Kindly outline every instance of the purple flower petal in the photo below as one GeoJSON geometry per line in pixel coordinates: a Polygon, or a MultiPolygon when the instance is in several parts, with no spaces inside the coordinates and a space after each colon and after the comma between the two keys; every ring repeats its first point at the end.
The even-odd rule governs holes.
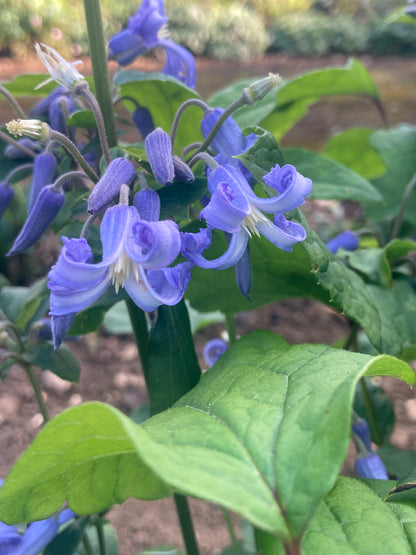
{"type": "Polygon", "coordinates": [[[211,340],[206,343],[203,349],[203,356],[205,360],[209,367],[213,366],[217,362],[220,357],[229,347],[228,343],[218,338],[216,338],[211,340]]]}
{"type": "Polygon", "coordinates": [[[339,234],[330,240],[326,245],[329,250],[334,254],[341,248],[349,251],[353,251],[357,249],[359,245],[359,239],[357,235],[352,231],[348,230],[339,234]]]}
{"type": "Polygon", "coordinates": [[[299,224],[289,221],[281,214],[277,214],[274,216],[273,223],[258,223],[257,228],[259,232],[277,247],[287,252],[291,252],[294,246],[297,242],[302,241],[306,238],[306,233],[303,227],[299,224]]]}
{"type": "Polygon", "coordinates": [[[388,475],[384,464],[379,456],[375,453],[369,453],[362,457],[358,457],[355,462],[355,469],[357,476],[361,478],[374,479],[388,479],[388,475]]]}
{"type": "Polygon", "coordinates": [[[159,127],[147,136],[145,140],[145,147],[149,162],[156,180],[163,185],[170,185],[173,181],[175,176],[172,155],[172,146],[170,137],[164,130],[159,127]]]}
{"type": "Polygon", "coordinates": [[[52,184],[58,167],[58,162],[54,155],[47,152],[36,155],[34,163],[32,183],[30,193],[28,207],[28,213],[31,211],[38,197],[41,190],[47,185],[52,184]]]}
{"type": "Polygon", "coordinates": [[[148,221],[158,221],[160,214],[160,198],[158,194],[154,190],[146,188],[138,191],[135,195],[133,199],[133,204],[136,208],[138,212],[141,219],[148,221]]]}
{"type": "Polygon", "coordinates": [[[277,190],[280,194],[275,197],[265,199],[253,196],[256,200],[253,200],[258,208],[269,213],[286,212],[292,210],[304,203],[305,199],[309,194],[312,188],[312,180],[303,176],[291,165],[286,165],[281,167],[277,164],[268,174],[263,177],[264,181],[270,186],[277,190]]]}
{"type": "Polygon", "coordinates": [[[147,48],[142,37],[132,32],[129,29],[125,29],[112,37],[109,42],[109,49],[108,56],[109,58],[117,61],[119,65],[124,66],[128,65],[134,61],[139,56],[147,52],[147,48]]]}
{"type": "Polygon", "coordinates": [[[147,222],[143,220],[139,220],[133,224],[131,233],[126,241],[125,246],[126,252],[130,259],[148,269],[159,268],[164,268],[173,262],[179,254],[181,246],[181,239],[177,224],[171,221],[147,222]]]}
{"type": "Polygon", "coordinates": [[[196,67],[193,55],[185,48],[168,39],[159,39],[158,45],[163,47],[166,52],[166,61],[164,66],[162,72],[175,77],[186,84],[191,88],[196,88],[196,67]]]}
{"type": "Polygon", "coordinates": [[[97,183],[91,193],[88,200],[88,211],[93,214],[97,214],[110,205],[118,196],[120,192],[121,185],[125,184],[128,185],[135,179],[135,169],[133,165],[129,160],[122,158],[116,158],[110,162],[103,175],[97,183]]]}
{"type": "Polygon", "coordinates": [[[246,249],[249,237],[248,233],[244,230],[232,234],[231,240],[225,253],[216,259],[212,260],[206,259],[201,253],[208,245],[207,240],[210,236],[210,230],[201,230],[198,234],[182,233],[182,255],[194,264],[202,268],[209,269],[226,269],[234,265],[243,255],[246,249]]]}
{"type": "Polygon", "coordinates": [[[9,184],[4,182],[0,182],[0,219],[11,203],[14,197],[14,189],[9,184]]]}

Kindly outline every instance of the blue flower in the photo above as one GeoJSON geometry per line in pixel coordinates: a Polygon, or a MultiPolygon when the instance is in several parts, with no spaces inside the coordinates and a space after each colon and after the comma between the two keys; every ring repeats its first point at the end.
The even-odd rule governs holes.
{"type": "Polygon", "coordinates": [[[359,245],[359,239],[356,233],[352,231],[348,230],[339,234],[326,243],[327,248],[334,254],[341,248],[349,251],[353,251],[357,249],[359,245]]]}
{"type": "Polygon", "coordinates": [[[54,155],[48,152],[44,152],[37,155],[35,158],[33,170],[33,175],[29,198],[28,209],[28,213],[30,213],[41,191],[44,187],[53,183],[54,177],[58,167],[58,162],[54,155]]]}
{"type": "Polygon", "coordinates": [[[0,219],[9,206],[13,200],[14,196],[14,190],[9,183],[5,182],[0,182],[0,219]]]}
{"type": "Polygon", "coordinates": [[[128,27],[111,38],[109,42],[109,58],[117,61],[120,65],[125,66],[130,64],[139,56],[144,54],[149,50],[157,46],[164,47],[166,54],[166,61],[162,72],[176,77],[192,88],[196,87],[196,71],[194,58],[188,50],[178,45],[171,40],[160,36],[168,19],[164,14],[164,0],[144,0],[134,16],[129,18],[128,27]]]}
{"type": "MultiPolygon", "coordinates": [[[[49,544],[59,531],[59,527],[76,516],[70,509],[65,509],[52,517],[39,521],[34,522],[28,525],[24,533],[20,534],[17,527],[13,525],[6,525],[0,521],[0,555],[37,555],[49,544]]],[[[0,487],[4,481],[0,479],[0,487]]]]}
{"type": "Polygon", "coordinates": [[[177,225],[171,221],[147,221],[140,218],[138,210],[133,206],[120,204],[107,209],[101,224],[101,236],[103,247],[103,258],[101,262],[94,264],[91,249],[85,239],[68,239],[63,237],[64,246],[57,262],[50,272],[48,285],[51,291],[50,312],[53,318],[65,316],[84,310],[103,294],[110,285],[114,285],[116,294],[122,286],[134,302],[145,311],[152,311],[162,304],[173,305],[179,302],[182,298],[190,278],[190,264],[186,262],[173,267],[166,267],[175,260],[180,250],[180,235],[177,225]]]}
{"type": "Polygon", "coordinates": [[[208,227],[197,234],[183,234],[182,245],[182,253],[193,263],[204,268],[226,269],[235,264],[245,253],[249,237],[254,234],[265,237],[280,249],[290,252],[296,243],[305,239],[306,235],[304,228],[298,224],[287,220],[283,213],[300,206],[311,191],[312,183],[310,179],[303,177],[291,164],[280,167],[278,164],[262,179],[279,193],[275,196],[270,198],[257,197],[244,177],[237,169],[229,165],[219,166],[210,173],[208,180],[208,188],[211,195],[210,201],[201,212],[201,216],[206,220],[208,227]],[[211,244],[212,229],[219,229],[231,235],[227,251],[220,257],[214,260],[206,260],[201,253],[211,244]],[[263,212],[275,215],[272,222],[263,212]]]}
{"type": "Polygon", "coordinates": [[[362,456],[360,456],[356,459],[354,467],[358,477],[362,478],[373,479],[388,479],[387,471],[383,462],[379,456],[376,453],[370,452],[362,456]]]}
{"type": "Polygon", "coordinates": [[[205,360],[209,367],[213,366],[218,360],[223,353],[227,350],[229,346],[226,342],[219,338],[216,338],[211,340],[206,343],[203,349],[203,356],[205,360]]]}
{"type": "MultiPolygon", "coordinates": [[[[254,145],[257,139],[257,135],[253,133],[245,136],[234,119],[231,116],[227,118],[218,131],[210,144],[210,146],[217,155],[215,158],[220,165],[229,164],[235,167],[241,171],[249,182],[253,182],[253,177],[246,167],[237,159],[234,156],[241,154],[254,145]]],[[[201,122],[201,131],[204,137],[207,137],[224,111],[222,108],[217,108],[206,111],[201,122]]]]}

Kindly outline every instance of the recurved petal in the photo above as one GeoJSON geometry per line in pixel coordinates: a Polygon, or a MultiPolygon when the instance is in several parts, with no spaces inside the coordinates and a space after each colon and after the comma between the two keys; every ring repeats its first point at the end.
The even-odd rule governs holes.
{"type": "Polygon", "coordinates": [[[59,284],[60,283],[49,281],[48,286],[51,291],[50,304],[50,314],[53,316],[63,316],[78,312],[87,308],[102,295],[110,284],[111,278],[107,271],[102,280],[97,280],[96,284],[86,289],[72,289],[59,284]]]}
{"type": "Polygon", "coordinates": [[[281,167],[278,164],[263,178],[265,182],[279,192],[278,196],[271,198],[260,198],[251,193],[249,198],[257,207],[265,212],[272,213],[281,213],[289,211],[303,204],[306,198],[310,194],[312,187],[312,181],[308,178],[306,178],[299,173],[294,166],[288,165],[281,167]]]}
{"type": "Polygon", "coordinates": [[[164,38],[158,40],[158,45],[163,47],[166,52],[166,60],[164,68],[163,66],[162,72],[173,76],[185,83],[191,88],[196,88],[196,67],[193,55],[185,48],[177,44],[170,39],[162,39],[164,38]]]}
{"type": "Polygon", "coordinates": [[[158,298],[161,304],[170,305],[175,305],[181,300],[184,294],[191,277],[190,269],[193,265],[188,262],[179,264],[172,268],[166,268],[159,270],[152,270],[147,273],[148,282],[156,298],[158,298]]]}
{"type": "Polygon", "coordinates": [[[242,229],[239,232],[232,234],[230,242],[227,249],[223,255],[215,259],[211,260],[206,259],[202,254],[202,250],[201,247],[205,244],[198,241],[198,233],[195,238],[191,236],[195,234],[183,234],[182,245],[182,254],[193,264],[206,269],[226,269],[237,263],[243,255],[246,249],[249,237],[248,233],[242,229]]]}
{"type": "Polygon", "coordinates": [[[204,218],[209,226],[231,233],[239,232],[241,224],[245,217],[250,214],[251,208],[246,198],[237,187],[235,187],[233,182],[220,182],[217,186],[207,206],[201,212],[201,218],[204,218]]]}
{"type": "Polygon", "coordinates": [[[109,46],[108,55],[109,59],[115,60],[122,66],[128,65],[134,61],[139,56],[143,54],[148,50],[142,37],[132,32],[128,29],[125,29],[112,37],[109,42],[109,46]]]}
{"type": "Polygon", "coordinates": [[[103,248],[103,263],[108,266],[112,263],[122,254],[126,240],[130,236],[133,223],[139,220],[139,216],[136,207],[119,204],[107,209],[102,220],[100,231],[103,248]]]}
{"type": "Polygon", "coordinates": [[[306,237],[306,233],[303,227],[299,224],[289,221],[281,214],[276,214],[273,220],[274,223],[270,222],[257,224],[257,228],[259,232],[277,247],[287,252],[291,252],[296,243],[305,239],[306,237]]]}
{"type": "Polygon", "coordinates": [[[133,224],[131,233],[128,238],[125,244],[125,250],[130,259],[140,264],[147,269],[158,269],[166,267],[174,261],[180,252],[181,244],[181,239],[177,224],[169,220],[153,222],[147,222],[143,220],[138,220],[133,224]]]}

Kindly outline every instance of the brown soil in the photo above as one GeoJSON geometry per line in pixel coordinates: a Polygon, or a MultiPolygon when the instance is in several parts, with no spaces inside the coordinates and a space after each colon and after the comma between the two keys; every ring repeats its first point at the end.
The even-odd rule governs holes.
{"type": "MultiPolygon", "coordinates": [[[[39,374],[45,393],[45,401],[52,416],[71,406],[90,400],[97,400],[112,404],[127,414],[146,400],[146,393],[135,344],[130,336],[117,337],[100,334],[90,334],[83,339],[70,344],[82,363],[81,384],[71,384],[63,381],[47,371],[39,374]]],[[[309,300],[292,299],[239,315],[237,322],[238,333],[242,335],[259,328],[268,329],[283,336],[292,343],[312,342],[329,344],[346,336],[349,328],[345,318],[325,306],[309,300]]],[[[39,431],[42,419],[34,400],[30,385],[23,371],[12,367],[5,382],[0,384],[0,476],[4,477],[19,456],[39,431]]],[[[130,499],[121,506],[114,507],[109,514],[109,519],[117,528],[120,539],[120,555],[133,555],[146,546],[164,543],[183,546],[172,499],[148,502],[130,499]]],[[[342,64],[346,58],[336,56],[329,60],[291,59],[284,56],[276,56],[241,66],[227,62],[199,61],[200,87],[207,95],[224,83],[218,83],[218,74],[227,75],[227,82],[249,75],[257,75],[277,70],[285,77],[309,69],[335,63],[342,64]]],[[[192,500],[191,505],[202,555],[217,553],[230,542],[225,526],[220,509],[198,500],[192,500]]],[[[383,381],[396,406],[397,422],[392,441],[399,447],[416,448],[416,398],[406,385],[387,379],[383,381]]],[[[382,82],[390,68],[401,72],[402,82],[412,84],[413,91],[416,78],[416,66],[408,60],[395,60],[392,66],[388,60],[367,59],[368,64],[382,82]]],[[[416,103],[414,99],[407,104],[406,116],[402,118],[397,79],[391,79],[385,92],[390,121],[416,121],[416,103]]],[[[25,71],[42,72],[42,66],[34,58],[22,62],[0,59],[0,78],[4,80],[25,71]]],[[[315,112],[309,115],[309,125],[321,137],[333,133],[334,107],[325,121],[315,112]]],[[[223,327],[217,324],[196,334],[196,343],[199,357],[205,341],[219,335],[223,327]]],[[[156,69],[150,59],[135,67],[148,71],[156,69]]],[[[292,145],[303,141],[304,130],[292,136],[292,145]]],[[[350,461],[345,468],[345,472],[351,473],[350,461]]],[[[90,69],[87,61],[84,67],[86,74],[90,69]]],[[[308,209],[309,215],[313,214],[314,207],[308,209]]]]}

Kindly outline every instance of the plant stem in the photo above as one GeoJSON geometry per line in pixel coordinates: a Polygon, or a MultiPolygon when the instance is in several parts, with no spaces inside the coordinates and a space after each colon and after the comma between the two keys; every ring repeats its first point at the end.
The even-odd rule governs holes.
{"type": "Polygon", "coordinates": [[[179,125],[180,120],[183,114],[188,107],[192,106],[196,106],[200,108],[204,111],[210,108],[206,103],[199,99],[195,98],[194,99],[190,99],[184,102],[179,108],[175,115],[174,120],[172,124],[170,136],[172,145],[173,147],[175,140],[179,125]]]}
{"type": "Polygon", "coordinates": [[[98,181],[98,177],[92,168],[88,164],[85,160],[80,152],[73,142],[67,137],[61,133],[54,130],[50,130],[49,139],[51,141],[55,141],[62,145],[79,165],[92,181],[95,183],[98,181]]]}
{"type": "Polygon", "coordinates": [[[188,503],[187,499],[185,496],[178,494],[174,494],[174,498],[175,504],[181,527],[187,555],[199,555],[199,551],[195,536],[195,534],[188,503]]]}
{"type": "Polygon", "coordinates": [[[111,94],[108,68],[106,56],[106,47],[103,30],[100,5],[100,0],[84,0],[84,8],[86,19],[94,83],[96,98],[101,109],[108,143],[110,148],[117,145],[117,140],[112,99],[111,94]]]}
{"type": "Polygon", "coordinates": [[[32,365],[28,364],[23,364],[21,361],[20,363],[26,372],[31,383],[35,396],[37,403],[44,420],[44,424],[48,422],[49,418],[48,412],[42,396],[42,393],[34,371],[32,365]]]}
{"type": "Polygon", "coordinates": [[[145,378],[146,384],[148,380],[147,374],[148,372],[148,367],[147,363],[148,359],[148,344],[149,336],[147,322],[145,314],[130,298],[126,302],[137,346],[141,364],[145,378]]]}
{"type": "Polygon", "coordinates": [[[96,523],[95,525],[96,527],[99,544],[100,551],[100,555],[106,555],[107,550],[106,549],[105,538],[103,528],[103,524],[102,519],[99,519],[96,523]]]}
{"type": "Polygon", "coordinates": [[[227,509],[221,508],[226,526],[229,533],[233,548],[234,552],[234,555],[243,555],[242,549],[234,530],[234,528],[231,520],[229,511],[227,509]]]}
{"type": "Polygon", "coordinates": [[[85,551],[87,555],[96,555],[90,540],[87,533],[85,531],[82,537],[82,542],[84,546],[85,551]]]}
{"type": "Polygon", "coordinates": [[[0,139],[14,146],[19,149],[29,157],[34,158],[36,157],[36,152],[28,148],[23,145],[6,133],[0,130],[0,139]]]}
{"type": "Polygon", "coordinates": [[[226,322],[227,329],[229,338],[229,344],[231,345],[235,342],[237,338],[236,329],[235,317],[231,314],[225,314],[226,322]]]}
{"type": "MultiPolygon", "coordinates": [[[[350,350],[350,349],[356,342],[357,336],[359,329],[360,326],[354,322],[352,322],[352,327],[350,332],[345,342],[344,346],[344,350],[350,350]]],[[[354,350],[357,351],[356,347],[354,350]]]]}
{"type": "Polygon", "coordinates": [[[367,416],[373,439],[376,444],[380,446],[382,445],[382,439],[374,409],[370,394],[364,377],[360,378],[360,382],[363,394],[366,410],[367,416]]]}
{"type": "Polygon", "coordinates": [[[108,165],[111,161],[111,154],[109,148],[103,116],[101,111],[100,106],[95,97],[88,88],[87,83],[84,83],[76,89],[76,94],[83,97],[94,114],[97,125],[98,134],[105,159],[108,165]]]}
{"type": "Polygon", "coordinates": [[[0,94],[2,94],[14,110],[17,116],[22,119],[26,119],[26,115],[23,109],[12,94],[9,92],[7,88],[2,85],[0,85],[0,94]]]}
{"type": "Polygon", "coordinates": [[[401,201],[399,212],[395,221],[394,226],[392,231],[391,240],[398,236],[403,219],[404,213],[406,209],[409,198],[416,185],[416,173],[415,173],[406,188],[401,201]]]}

